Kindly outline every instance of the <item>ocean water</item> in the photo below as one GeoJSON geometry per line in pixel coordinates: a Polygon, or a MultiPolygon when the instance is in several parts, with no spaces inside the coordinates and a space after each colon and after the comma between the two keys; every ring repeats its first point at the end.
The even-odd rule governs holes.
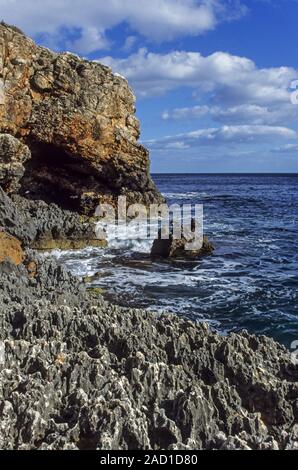
{"type": "Polygon", "coordinates": [[[253,333],[270,335],[290,349],[291,343],[298,340],[298,306],[297,301],[298,271],[298,243],[297,236],[298,214],[298,175],[153,175],[159,189],[166,197],[169,203],[199,203],[204,205],[204,222],[205,232],[217,248],[214,255],[199,260],[151,261],[149,254],[152,242],[145,240],[111,240],[107,250],[89,248],[79,252],[56,252],[57,257],[77,276],[95,275],[91,285],[102,288],[106,298],[118,304],[141,307],[156,311],[166,311],[197,321],[206,321],[223,334],[246,329],[253,333]]]}

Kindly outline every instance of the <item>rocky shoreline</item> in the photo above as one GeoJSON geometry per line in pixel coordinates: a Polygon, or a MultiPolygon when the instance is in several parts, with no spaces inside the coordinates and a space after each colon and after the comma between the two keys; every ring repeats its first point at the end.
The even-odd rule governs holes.
{"type": "Polygon", "coordinates": [[[53,259],[41,256],[35,249],[76,248],[90,245],[103,246],[106,242],[96,238],[92,216],[99,201],[115,202],[118,195],[127,194],[129,201],[149,203],[163,200],[150,179],[148,152],[138,144],[139,125],[134,115],[134,98],[125,80],[116,76],[106,67],[82,60],[70,54],[55,54],[36,45],[16,28],[0,24],[0,78],[4,84],[4,102],[0,104],[0,435],[0,448],[5,450],[166,449],[172,450],[227,449],[298,449],[298,369],[287,350],[269,338],[251,335],[245,332],[224,337],[210,330],[207,325],[185,321],[169,314],[157,315],[141,310],[118,307],[105,301],[99,292],[90,291],[53,259]]]}
{"type": "Polygon", "coordinates": [[[68,273],[52,259],[41,257],[29,248],[38,230],[37,219],[26,214],[0,189],[0,224],[13,238],[17,236],[22,244],[22,261],[16,264],[7,259],[0,263],[1,294],[0,339],[5,351],[5,360],[0,366],[0,449],[169,449],[173,450],[212,449],[297,449],[298,443],[298,370],[285,348],[266,337],[256,337],[245,332],[224,337],[210,330],[206,324],[197,324],[179,319],[173,315],[154,315],[145,311],[118,307],[104,301],[99,293],[89,292],[83,284],[68,273]],[[26,224],[19,223],[27,217],[26,224]]]}

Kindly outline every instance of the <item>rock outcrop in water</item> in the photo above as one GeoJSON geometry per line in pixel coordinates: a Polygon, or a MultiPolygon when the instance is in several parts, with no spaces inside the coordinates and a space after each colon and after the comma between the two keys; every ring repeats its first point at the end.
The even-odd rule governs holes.
{"type": "Polygon", "coordinates": [[[139,133],[139,123],[135,116],[135,98],[124,78],[113,74],[109,68],[97,63],[84,60],[70,53],[56,54],[45,48],[38,47],[17,29],[2,23],[0,27],[0,83],[3,87],[0,104],[0,133],[10,135],[22,141],[17,142],[9,136],[0,138],[0,184],[13,191],[20,184],[20,191],[28,197],[57,203],[61,206],[91,215],[99,201],[114,201],[118,195],[125,194],[130,202],[142,202],[147,204],[162,200],[150,177],[148,151],[138,143],[139,133]],[[9,148],[9,161],[1,156],[3,145],[9,148]]]}
{"type": "Polygon", "coordinates": [[[187,247],[187,240],[183,237],[180,239],[174,239],[172,234],[168,237],[170,238],[166,239],[159,238],[154,241],[151,251],[151,258],[197,258],[210,255],[214,252],[215,249],[213,244],[209,240],[207,236],[203,236],[203,240],[202,244],[198,243],[198,248],[189,250],[185,247],[187,247]]]}

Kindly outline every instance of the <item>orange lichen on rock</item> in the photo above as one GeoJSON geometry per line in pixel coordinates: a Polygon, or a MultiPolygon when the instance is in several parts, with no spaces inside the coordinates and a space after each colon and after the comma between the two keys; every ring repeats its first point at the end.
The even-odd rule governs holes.
{"type": "Polygon", "coordinates": [[[37,274],[37,265],[35,261],[31,261],[26,265],[27,271],[28,269],[28,274],[30,278],[35,278],[37,274]]]}
{"type": "Polygon", "coordinates": [[[10,260],[12,262],[17,265],[21,264],[25,260],[25,255],[19,240],[5,232],[0,232],[0,263],[6,260],[10,260]]]}

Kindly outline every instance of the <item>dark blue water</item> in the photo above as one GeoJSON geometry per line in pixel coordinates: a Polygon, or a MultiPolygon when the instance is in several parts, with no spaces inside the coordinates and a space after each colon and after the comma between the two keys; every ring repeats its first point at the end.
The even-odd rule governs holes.
{"type": "Polygon", "coordinates": [[[198,262],[189,267],[189,275],[198,274],[198,281],[188,289],[178,286],[175,295],[180,299],[188,294],[192,299],[194,304],[188,305],[187,316],[194,317],[198,313],[218,322],[219,327],[229,331],[244,328],[256,333],[270,335],[289,346],[291,342],[298,339],[298,306],[297,302],[298,272],[298,175],[156,175],[154,179],[160,190],[167,198],[169,202],[188,203],[203,203],[204,209],[205,231],[215,244],[216,250],[214,255],[198,262]]]}
{"type": "Polygon", "coordinates": [[[154,175],[154,179],[160,191],[166,196],[169,203],[203,203],[205,232],[217,247],[213,256],[193,261],[151,262],[146,244],[132,242],[113,244],[105,253],[90,249],[75,256],[69,253],[62,254],[62,259],[76,274],[98,273],[93,284],[103,288],[107,298],[121,304],[143,307],[153,310],[173,312],[193,320],[206,321],[223,333],[245,329],[253,333],[270,335],[288,347],[298,339],[298,308],[297,304],[298,266],[297,254],[298,250],[297,232],[298,216],[298,175],[154,175]]]}

